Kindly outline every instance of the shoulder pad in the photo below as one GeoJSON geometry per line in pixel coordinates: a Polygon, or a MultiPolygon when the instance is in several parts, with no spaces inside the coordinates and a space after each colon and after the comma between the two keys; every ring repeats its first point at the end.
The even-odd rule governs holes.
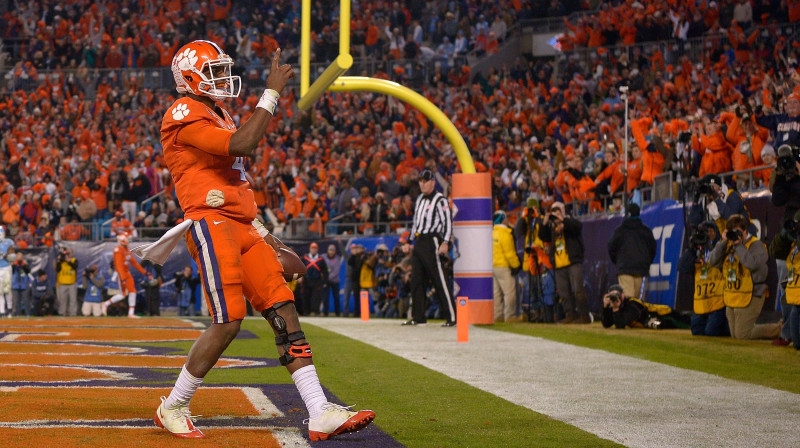
{"type": "Polygon", "coordinates": [[[175,101],[167,110],[163,119],[162,129],[175,126],[179,126],[201,120],[206,120],[212,118],[208,109],[204,104],[187,97],[182,97],[175,101]]]}

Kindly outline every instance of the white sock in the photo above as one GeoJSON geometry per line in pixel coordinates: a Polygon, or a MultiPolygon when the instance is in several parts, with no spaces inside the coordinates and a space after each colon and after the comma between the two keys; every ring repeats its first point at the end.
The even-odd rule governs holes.
{"type": "Polygon", "coordinates": [[[307,408],[310,418],[315,419],[320,417],[323,411],[323,406],[327,401],[326,397],[319,381],[315,367],[313,364],[301,368],[294,372],[291,376],[307,408]]]}
{"type": "Polygon", "coordinates": [[[136,303],[137,293],[135,292],[130,292],[128,296],[128,300],[129,308],[135,308],[136,303]]]}
{"type": "Polygon", "coordinates": [[[113,296],[108,300],[110,306],[110,304],[112,304],[117,303],[121,301],[125,298],[125,296],[121,294],[117,294],[113,296]]]}
{"type": "Polygon", "coordinates": [[[179,406],[188,406],[195,392],[203,381],[203,378],[197,378],[187,371],[185,364],[170,394],[163,404],[167,408],[173,408],[179,406]]]}

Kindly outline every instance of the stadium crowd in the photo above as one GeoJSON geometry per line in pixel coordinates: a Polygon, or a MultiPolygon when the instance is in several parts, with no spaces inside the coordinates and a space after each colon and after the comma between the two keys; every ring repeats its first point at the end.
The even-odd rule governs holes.
{"type": "Polygon", "coordinates": [[[729,35],[733,46],[746,45],[751,49],[752,41],[735,28],[746,31],[754,24],[794,22],[800,20],[800,7],[794,2],[784,3],[772,0],[728,0],[696,2],[661,2],[650,0],[629,2],[601,2],[596,13],[580,17],[574,24],[565,19],[565,24],[568,30],[559,40],[562,50],[567,51],[579,48],[596,48],[605,46],[630,45],[638,43],[673,39],[683,41],[709,34],[722,34],[732,31],[729,35]]]}
{"type": "MultiPolygon", "coordinates": [[[[447,55],[428,73],[420,92],[444,110],[464,136],[479,170],[492,172],[495,207],[514,213],[531,196],[544,208],[554,201],[564,202],[577,213],[603,208],[611,194],[650,185],[663,171],[673,171],[677,180],[770,164],[775,152],[764,129],[754,124],[754,108],[780,111],[798,79],[796,46],[774,33],[760,33],[784,17],[792,18],[791,7],[764,19],[767,27],[743,29],[731,21],[727,36],[711,40],[700,61],[678,53],[617,53],[598,48],[591,59],[518,60],[484,75],[472,73],[464,59],[455,58],[445,38],[462,31],[472,39],[495,27],[485,17],[504,18],[506,26],[530,13],[536,2],[479,2],[467,5],[438,2],[362,2],[354,21],[374,25],[380,17],[391,24],[374,44],[368,29],[363,44],[354,36],[354,47],[384,59],[424,54],[399,54],[391,38],[392,26],[447,55]],[[622,164],[624,102],[618,87],[630,85],[631,138],[626,184],[622,164]],[[747,31],[751,52],[734,47],[731,35],[747,31]]],[[[144,54],[123,55],[121,65],[106,63],[110,51],[124,47],[135,52],[161,47],[156,65],[168,63],[177,43],[201,36],[221,43],[246,67],[258,65],[279,45],[295,55],[297,7],[267,1],[249,9],[247,2],[172,2],[158,8],[155,2],[64,2],[50,7],[44,2],[20,2],[2,17],[5,35],[35,36],[31,42],[12,47],[20,61],[6,73],[0,106],[3,178],[0,217],[18,245],[52,244],[52,240],[88,238],[86,222],[104,222],[120,209],[133,227],[172,226],[182,218],[160,151],[159,128],[164,109],[176,93],[150,90],[125,70],[108,72],[94,84],[89,75],[93,67],[136,67],[146,59],[144,54]],[[12,81],[25,76],[37,80],[34,86],[19,87],[12,81]],[[248,34],[259,40],[246,50],[241,44],[248,34]],[[144,207],[136,206],[159,192],[163,195],[144,207]]],[[[417,188],[416,176],[425,167],[439,173],[444,185],[459,166],[449,143],[419,111],[376,93],[327,94],[309,114],[297,113],[294,93],[282,98],[276,119],[247,167],[260,208],[272,211],[278,224],[301,218],[312,219],[311,230],[319,232],[326,220],[351,221],[359,232],[386,230],[385,221],[409,221],[417,188]]],[[[259,91],[247,89],[237,100],[235,121],[243,123],[256,105],[259,91]]],[[[314,26],[315,55],[321,61],[328,41],[325,26],[314,26]]],[[[316,9],[315,24],[336,23],[337,6],[316,9]]],[[[368,74],[404,82],[409,75],[401,69],[368,74]]],[[[757,184],[768,184],[769,168],[753,173],[757,184]]],[[[597,12],[601,17],[626,6],[607,6],[597,12]]],[[[721,9],[731,9],[736,2],[724,1],[721,9]]]]}

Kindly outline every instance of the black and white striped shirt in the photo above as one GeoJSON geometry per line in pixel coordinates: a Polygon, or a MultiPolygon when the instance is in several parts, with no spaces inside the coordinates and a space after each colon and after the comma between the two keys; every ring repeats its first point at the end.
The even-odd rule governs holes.
{"type": "Polygon", "coordinates": [[[445,241],[449,242],[452,235],[452,219],[450,207],[447,199],[440,192],[435,192],[429,195],[419,195],[416,201],[413,223],[410,240],[413,240],[419,236],[426,235],[435,235],[441,237],[445,241]]]}

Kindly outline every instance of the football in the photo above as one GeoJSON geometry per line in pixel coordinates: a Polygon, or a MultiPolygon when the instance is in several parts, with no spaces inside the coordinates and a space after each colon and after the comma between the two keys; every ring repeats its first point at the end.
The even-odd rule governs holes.
{"type": "Polygon", "coordinates": [[[284,279],[288,282],[300,279],[306,274],[306,268],[302,260],[294,251],[284,244],[276,237],[270,234],[265,237],[266,242],[272,246],[279,258],[284,270],[284,279]]]}

